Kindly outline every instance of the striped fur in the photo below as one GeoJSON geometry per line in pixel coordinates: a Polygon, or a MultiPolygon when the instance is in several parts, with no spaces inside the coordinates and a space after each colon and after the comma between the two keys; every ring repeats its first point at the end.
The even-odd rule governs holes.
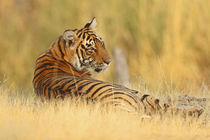
{"type": "Polygon", "coordinates": [[[155,99],[148,95],[140,96],[139,92],[125,87],[120,85],[115,84],[101,81],[91,78],[91,71],[101,72],[107,69],[111,61],[111,59],[106,49],[103,40],[95,33],[95,29],[96,21],[94,17],[93,20],[86,24],[84,28],[81,29],[67,30],[52,44],[52,46],[37,59],[36,64],[33,81],[34,89],[37,95],[50,99],[55,98],[64,98],[67,96],[78,99],[85,99],[89,101],[95,102],[99,102],[101,106],[112,105],[119,108],[126,110],[130,112],[139,112],[142,107],[146,108],[144,109],[155,110],[160,109],[159,100],[155,99]]]}

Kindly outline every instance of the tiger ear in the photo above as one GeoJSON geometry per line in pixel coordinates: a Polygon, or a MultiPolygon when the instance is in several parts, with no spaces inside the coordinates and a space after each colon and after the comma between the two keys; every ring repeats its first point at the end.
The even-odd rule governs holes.
{"type": "Polygon", "coordinates": [[[84,28],[88,28],[92,30],[95,30],[96,29],[97,21],[96,23],[96,18],[94,17],[93,19],[84,26],[84,28]]]}
{"type": "Polygon", "coordinates": [[[76,37],[75,33],[74,32],[70,30],[66,30],[65,32],[64,30],[63,36],[64,40],[68,42],[75,43],[76,37]]]}

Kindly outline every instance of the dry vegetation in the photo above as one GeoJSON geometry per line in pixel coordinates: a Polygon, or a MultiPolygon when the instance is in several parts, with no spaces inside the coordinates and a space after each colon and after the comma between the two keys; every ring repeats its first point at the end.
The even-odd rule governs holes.
{"type": "Polygon", "coordinates": [[[112,111],[106,112],[101,111],[96,107],[83,105],[76,106],[69,101],[59,102],[55,106],[54,102],[44,104],[34,97],[33,96],[25,97],[19,95],[20,93],[9,90],[2,87],[0,89],[0,139],[19,139],[23,140],[34,139],[102,139],[153,139],[157,140],[172,139],[187,140],[185,139],[194,140],[196,139],[201,140],[206,140],[210,138],[210,128],[209,124],[204,123],[205,115],[198,119],[192,118],[184,119],[178,116],[174,116],[170,118],[164,117],[161,119],[157,116],[155,116],[151,119],[144,119],[142,120],[140,116],[119,112],[112,111]]]}
{"type": "MultiPolygon", "coordinates": [[[[165,118],[161,119],[155,116],[152,120],[144,120],[143,122],[139,116],[135,116],[120,112],[112,112],[104,113],[89,106],[82,105],[78,107],[68,101],[58,103],[56,107],[53,103],[42,104],[36,97],[32,89],[32,82],[35,60],[39,54],[48,48],[51,43],[67,28],[80,28],[95,15],[98,23],[98,32],[105,42],[107,48],[111,53],[115,46],[121,47],[126,52],[131,79],[131,86],[141,91],[146,92],[163,99],[166,95],[187,94],[199,97],[205,97],[209,98],[210,71],[210,0],[129,0],[125,1],[117,0],[108,0],[104,1],[94,0],[91,1],[81,0],[1,0],[0,2],[0,139],[71,139],[140,139],[210,139],[210,130],[209,123],[203,123],[206,118],[204,114],[199,120],[184,119],[179,117],[165,118]]],[[[107,81],[114,81],[115,77],[114,72],[114,61],[108,71],[97,78],[107,81]]]]}

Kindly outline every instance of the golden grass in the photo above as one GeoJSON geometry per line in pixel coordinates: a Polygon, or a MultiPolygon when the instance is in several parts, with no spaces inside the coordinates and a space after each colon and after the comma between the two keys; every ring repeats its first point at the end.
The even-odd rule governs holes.
{"type": "Polygon", "coordinates": [[[58,102],[56,106],[55,106],[54,102],[42,104],[37,98],[33,97],[33,93],[29,93],[29,97],[21,96],[21,92],[11,91],[4,87],[0,87],[0,139],[19,139],[23,140],[34,139],[40,140],[41,139],[141,139],[162,140],[167,139],[182,140],[196,140],[194,139],[202,140],[206,140],[210,138],[210,128],[209,124],[203,125],[203,117],[197,120],[189,118],[185,120],[177,116],[175,116],[169,119],[166,117],[162,119],[156,116],[150,120],[142,120],[140,116],[138,116],[121,112],[117,112],[113,111],[105,112],[100,111],[97,107],[93,108],[92,106],[82,105],[77,106],[67,100],[62,102],[58,102]]]}

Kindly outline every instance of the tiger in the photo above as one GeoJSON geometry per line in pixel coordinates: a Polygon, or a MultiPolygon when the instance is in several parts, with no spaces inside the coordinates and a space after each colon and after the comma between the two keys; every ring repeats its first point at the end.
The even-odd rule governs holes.
{"type": "Polygon", "coordinates": [[[130,89],[122,85],[116,84],[111,82],[107,82],[94,79],[92,76],[93,71],[100,73],[104,72],[109,66],[112,60],[107,50],[106,49],[105,44],[101,37],[96,33],[96,18],[94,17],[91,21],[86,24],[83,28],[79,29],[68,29],[63,32],[63,34],[58,37],[46,51],[37,58],[35,68],[33,81],[33,85],[35,93],[39,96],[48,99],[54,99],[70,97],[76,99],[84,99],[93,103],[99,103],[101,107],[109,105],[130,112],[135,112],[137,113],[143,110],[150,112],[155,112],[162,109],[159,103],[159,99],[154,98],[151,95],[143,94],[136,90],[130,89]]]}

